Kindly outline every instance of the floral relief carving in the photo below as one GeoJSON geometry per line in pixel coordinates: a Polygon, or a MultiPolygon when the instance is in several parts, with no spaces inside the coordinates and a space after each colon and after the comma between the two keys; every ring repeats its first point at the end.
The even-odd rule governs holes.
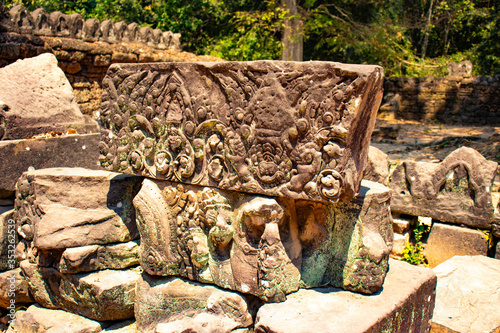
{"type": "Polygon", "coordinates": [[[105,79],[101,115],[102,135],[100,163],[108,170],[191,184],[214,186],[218,188],[270,195],[335,202],[352,198],[358,190],[370,135],[381,94],[382,70],[377,66],[353,67],[332,63],[302,63],[261,61],[246,63],[121,64],[111,66],[105,79]],[[366,99],[375,99],[375,103],[366,103],[366,99]]]}

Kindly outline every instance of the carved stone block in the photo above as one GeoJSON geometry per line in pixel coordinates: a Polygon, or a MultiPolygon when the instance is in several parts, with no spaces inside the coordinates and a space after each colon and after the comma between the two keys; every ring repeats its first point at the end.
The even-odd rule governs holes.
{"type": "Polygon", "coordinates": [[[121,320],[134,317],[135,288],[141,272],[137,269],[121,270],[103,270],[91,273],[75,274],[63,274],[54,268],[41,267],[23,260],[20,265],[23,273],[27,278],[30,292],[37,303],[47,308],[66,310],[95,320],[121,320]]]}
{"type": "Polygon", "coordinates": [[[33,30],[34,26],[34,20],[29,12],[24,6],[20,5],[15,5],[17,6],[13,6],[9,12],[11,19],[12,23],[12,27],[15,32],[23,34],[31,34],[33,30]]]}
{"type": "Polygon", "coordinates": [[[73,273],[87,272],[108,269],[122,269],[139,264],[139,257],[138,253],[139,247],[138,241],[131,241],[126,243],[120,243],[105,245],[90,245],[82,247],[68,248],[64,250],[59,261],[55,266],[62,273],[73,273]]]}
{"type": "Polygon", "coordinates": [[[135,305],[135,313],[138,331],[145,333],[164,332],[230,332],[237,327],[248,327],[253,323],[252,316],[252,304],[249,299],[237,293],[202,284],[173,277],[156,277],[143,273],[137,284],[137,293],[135,305]],[[209,317],[208,325],[200,331],[195,329],[201,321],[209,317]],[[175,326],[183,326],[185,329],[167,330],[167,325],[171,328],[175,326]]]}
{"type": "Polygon", "coordinates": [[[434,163],[405,161],[396,167],[390,179],[390,186],[394,191],[391,207],[394,212],[416,216],[426,216],[443,222],[460,223],[476,228],[491,229],[494,210],[491,197],[491,189],[497,168],[497,163],[487,160],[479,153],[471,148],[463,147],[454,151],[440,163],[434,163]]]}
{"type": "Polygon", "coordinates": [[[97,171],[78,168],[52,168],[25,172],[17,184],[15,208],[15,217],[18,224],[18,231],[23,238],[29,241],[33,240],[36,248],[49,250],[97,244],[106,244],[129,241],[138,237],[135,221],[135,212],[131,202],[133,197],[138,192],[142,179],[103,171],[97,171]]]}
{"type": "Polygon", "coordinates": [[[134,199],[141,242],[139,255],[141,265],[148,274],[165,276],[176,275],[257,296],[266,301],[274,302],[283,301],[288,293],[295,291],[301,286],[314,287],[328,284],[363,293],[374,293],[381,287],[386,273],[388,256],[392,246],[392,220],[389,208],[390,190],[379,184],[364,180],[360,196],[351,203],[334,205],[317,202],[279,198],[274,199],[192,185],[184,185],[155,180],[145,179],[142,188],[134,199]]]}
{"type": "Polygon", "coordinates": [[[52,36],[53,34],[52,27],[50,24],[49,15],[44,8],[39,8],[37,9],[31,13],[34,23],[35,30],[35,34],[39,35],[48,36],[52,36]]]}
{"type": "Polygon", "coordinates": [[[85,21],[82,30],[82,39],[85,41],[90,42],[97,41],[100,36],[101,31],[100,28],[100,22],[95,18],[90,18],[85,21]]]}
{"type": "Polygon", "coordinates": [[[125,64],[112,65],[103,81],[101,165],[108,170],[179,182],[266,195],[331,202],[351,200],[358,191],[367,158],[370,137],[382,95],[383,69],[377,66],[353,65],[325,62],[295,62],[259,61],[255,62],[125,64]]]}

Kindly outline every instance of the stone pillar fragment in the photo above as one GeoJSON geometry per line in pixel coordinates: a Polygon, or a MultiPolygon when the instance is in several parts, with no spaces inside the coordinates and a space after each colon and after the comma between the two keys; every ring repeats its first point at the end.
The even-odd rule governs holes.
{"type": "MultiPolygon", "coordinates": [[[[101,121],[103,125],[100,162],[106,170],[147,176],[152,178],[273,196],[329,202],[348,201],[358,192],[367,158],[370,137],[382,95],[383,69],[377,66],[353,65],[325,62],[296,62],[259,61],[255,62],[124,64],[111,65],[103,82],[101,121]]],[[[147,31],[142,27],[140,37],[147,31]]]]}

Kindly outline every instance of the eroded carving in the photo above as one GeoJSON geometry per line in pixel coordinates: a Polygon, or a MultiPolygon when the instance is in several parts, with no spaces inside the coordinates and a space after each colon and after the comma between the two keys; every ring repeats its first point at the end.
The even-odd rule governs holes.
{"type": "Polygon", "coordinates": [[[367,181],[369,188],[363,187],[363,195],[353,203],[336,205],[303,200],[296,201],[283,198],[272,199],[206,187],[176,184],[164,181],[145,179],[141,190],[134,199],[137,214],[138,228],[141,235],[140,264],[148,274],[166,276],[175,275],[254,295],[266,301],[277,302],[285,300],[287,294],[302,287],[316,287],[328,284],[363,293],[375,293],[382,285],[387,267],[388,255],[392,245],[392,221],[389,208],[390,190],[367,181]]]}
{"type": "Polygon", "coordinates": [[[90,42],[97,41],[100,35],[100,24],[98,20],[94,18],[90,18],[85,21],[83,26],[82,35],[82,40],[90,42]]]}
{"type": "Polygon", "coordinates": [[[112,43],[116,43],[117,41],[114,24],[109,20],[104,20],[106,21],[101,22],[100,28],[101,32],[100,38],[99,39],[105,42],[112,43]]]}
{"type": "Polygon", "coordinates": [[[391,176],[390,187],[394,190],[394,194],[392,207],[393,211],[416,216],[428,216],[443,222],[462,223],[472,227],[490,229],[494,210],[491,197],[491,188],[497,168],[497,163],[487,160],[480,154],[472,148],[463,147],[454,151],[440,163],[433,163],[406,161],[397,166],[391,176]]]}
{"type": "Polygon", "coordinates": [[[102,166],[109,170],[192,184],[215,186],[219,188],[271,195],[335,202],[352,198],[358,190],[368,150],[368,143],[381,97],[382,68],[374,66],[352,66],[321,62],[315,63],[269,62],[264,61],[245,63],[125,65],[112,66],[103,82],[104,87],[101,120],[103,125],[100,162],[102,166]]]}
{"type": "Polygon", "coordinates": [[[39,8],[34,11],[31,14],[34,21],[35,33],[38,35],[51,36],[53,35],[52,26],[50,25],[49,16],[47,12],[46,12],[44,8],[39,8]]]}
{"type": "Polygon", "coordinates": [[[16,32],[24,34],[31,34],[33,30],[34,24],[34,20],[29,12],[24,6],[20,5],[15,5],[17,6],[12,7],[9,12],[13,26],[12,26],[16,32]]]}
{"type": "Polygon", "coordinates": [[[56,36],[67,37],[71,36],[71,33],[69,24],[68,19],[68,15],[66,15],[58,11],[50,13],[49,18],[50,21],[53,28],[53,30],[56,36]]]}

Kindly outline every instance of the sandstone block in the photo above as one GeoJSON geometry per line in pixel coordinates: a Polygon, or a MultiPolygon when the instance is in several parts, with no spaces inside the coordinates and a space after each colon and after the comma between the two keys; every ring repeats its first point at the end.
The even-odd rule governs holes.
{"type": "Polygon", "coordinates": [[[27,310],[21,310],[17,312],[17,318],[14,325],[10,327],[7,332],[12,333],[30,332],[33,333],[56,332],[67,333],[97,333],[102,331],[102,324],[98,322],[66,311],[54,309],[47,309],[36,304],[30,306],[27,310]]]}
{"type": "Polygon", "coordinates": [[[28,240],[33,240],[35,247],[42,249],[60,249],[98,244],[107,244],[119,242],[125,242],[138,238],[138,234],[135,222],[135,212],[132,203],[132,199],[137,192],[141,183],[141,178],[102,171],[97,171],[78,168],[52,168],[25,172],[17,183],[15,217],[19,224],[19,229],[22,237],[28,240]]]}
{"type": "Polygon", "coordinates": [[[122,269],[139,264],[139,241],[131,241],[126,243],[119,243],[107,245],[91,245],[80,247],[65,249],[61,256],[60,260],[56,267],[61,273],[73,273],[88,272],[107,269],[122,269]]]}
{"type": "MultiPolygon", "coordinates": [[[[154,277],[144,273],[137,284],[137,296],[135,304],[135,314],[138,331],[146,333],[163,332],[173,332],[177,330],[170,330],[173,326],[178,327],[192,328],[203,322],[208,323],[208,328],[220,328],[212,332],[228,332],[239,327],[248,327],[253,323],[250,304],[248,299],[234,292],[227,291],[211,286],[188,281],[173,277],[154,277]]],[[[204,330],[202,332],[209,332],[204,330]]]]}
{"type": "Polygon", "coordinates": [[[406,161],[396,167],[391,177],[390,186],[395,192],[390,206],[394,212],[416,216],[427,216],[443,222],[460,223],[476,228],[491,229],[493,214],[493,209],[491,197],[491,189],[497,167],[497,163],[487,160],[480,154],[472,148],[463,147],[454,151],[440,163],[433,163],[406,161]]]}
{"type": "Polygon", "coordinates": [[[436,293],[436,303],[431,325],[431,332],[498,332],[500,328],[500,260],[481,256],[456,256],[433,269],[438,278],[436,293]]]}
{"type": "Polygon", "coordinates": [[[78,167],[96,170],[101,169],[98,162],[98,147],[100,134],[95,134],[73,135],[49,138],[17,140],[0,141],[0,189],[14,192],[17,179],[26,171],[30,169],[41,169],[57,167],[78,167]]]}
{"type": "Polygon", "coordinates": [[[164,181],[145,179],[142,188],[134,200],[141,237],[140,262],[144,270],[151,275],[167,276],[171,275],[180,276],[205,283],[212,283],[221,287],[254,295],[266,301],[275,302],[283,301],[288,293],[295,291],[301,286],[315,287],[327,284],[363,293],[373,293],[381,288],[386,272],[388,256],[392,246],[392,220],[389,205],[391,191],[381,184],[364,181],[359,196],[350,203],[334,205],[311,201],[261,197],[242,193],[197,186],[176,184],[164,181]]]}
{"type": "Polygon", "coordinates": [[[456,226],[452,226],[439,223],[434,223],[425,246],[424,254],[430,267],[435,267],[440,264],[455,256],[468,255],[487,255],[488,247],[485,239],[485,235],[480,231],[456,226]]]}
{"type": "Polygon", "coordinates": [[[397,233],[402,234],[410,230],[411,221],[407,219],[393,217],[393,229],[395,233],[397,233]]]}
{"type": "Polygon", "coordinates": [[[101,120],[102,124],[101,165],[108,170],[179,182],[266,195],[331,202],[350,200],[358,191],[366,162],[371,134],[382,95],[383,69],[376,66],[343,64],[324,62],[294,62],[258,61],[250,62],[128,64],[111,65],[103,82],[101,120]]]}
{"type": "Polygon", "coordinates": [[[403,233],[405,234],[394,233],[394,238],[393,245],[391,253],[391,257],[398,259],[402,258],[403,252],[404,249],[407,243],[409,243],[410,239],[410,233],[408,232],[403,233]]]}
{"type": "Polygon", "coordinates": [[[15,269],[11,270],[0,273],[0,307],[4,308],[8,308],[11,303],[11,299],[15,301],[16,306],[32,303],[34,302],[33,298],[29,295],[28,284],[25,278],[21,275],[21,271],[20,267],[15,269]]]}
{"type": "Polygon", "coordinates": [[[369,180],[383,184],[387,186],[389,182],[389,160],[388,155],[379,149],[370,145],[368,153],[368,160],[367,165],[364,171],[363,179],[369,180]]]}
{"type": "Polygon", "coordinates": [[[80,111],[77,104],[70,84],[63,72],[57,65],[57,60],[53,54],[48,53],[35,57],[17,61],[13,64],[0,68],[0,100],[4,106],[0,115],[3,124],[0,135],[0,140],[25,139],[31,136],[52,131],[64,132],[69,128],[75,128],[79,133],[96,132],[98,128],[96,122],[85,118],[80,111]]]}
{"type": "Polygon", "coordinates": [[[104,270],[90,273],[78,274],[62,274],[54,268],[40,267],[23,260],[21,268],[28,279],[29,289],[37,303],[45,307],[55,309],[62,309],[92,319],[101,321],[130,319],[134,317],[135,287],[140,275],[139,270],[104,270]]]}
{"type": "Polygon", "coordinates": [[[284,303],[269,303],[262,306],[258,311],[255,324],[255,333],[285,333],[292,332],[299,333],[322,332],[326,333],[395,332],[426,332],[429,328],[429,322],[434,308],[435,296],[436,276],[430,269],[413,266],[409,264],[390,259],[389,269],[383,289],[375,295],[364,296],[333,288],[321,288],[306,290],[302,290],[290,295],[284,303]]]}

